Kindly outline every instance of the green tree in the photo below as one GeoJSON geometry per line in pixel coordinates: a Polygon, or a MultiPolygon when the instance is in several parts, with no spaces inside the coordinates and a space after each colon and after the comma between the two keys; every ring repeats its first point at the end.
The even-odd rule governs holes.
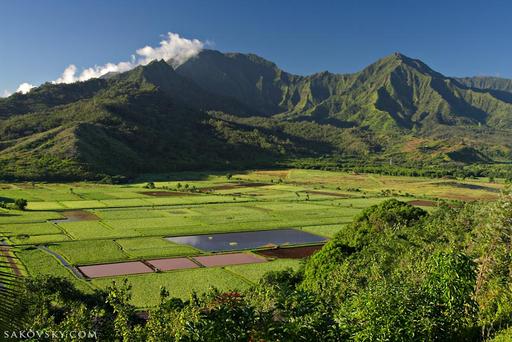
{"type": "Polygon", "coordinates": [[[25,210],[28,204],[27,200],[25,199],[19,198],[15,200],[14,205],[16,209],[21,210],[25,210]]]}
{"type": "Polygon", "coordinates": [[[155,185],[154,182],[148,182],[144,187],[148,189],[155,189],[155,185]]]}
{"type": "Polygon", "coordinates": [[[460,252],[451,252],[447,253],[441,252],[431,257],[424,272],[426,276],[420,287],[420,294],[423,300],[422,305],[422,311],[430,321],[429,325],[432,330],[428,332],[430,337],[442,340],[453,340],[471,337],[471,330],[476,321],[477,307],[474,297],[476,278],[476,265],[470,257],[460,252]]]}
{"type": "Polygon", "coordinates": [[[474,325],[477,306],[473,299],[475,279],[475,264],[469,257],[460,253],[437,253],[429,258],[425,266],[421,261],[417,261],[411,270],[403,271],[385,279],[376,280],[343,302],[338,313],[337,320],[346,339],[358,341],[459,341],[476,340],[474,325]]]}

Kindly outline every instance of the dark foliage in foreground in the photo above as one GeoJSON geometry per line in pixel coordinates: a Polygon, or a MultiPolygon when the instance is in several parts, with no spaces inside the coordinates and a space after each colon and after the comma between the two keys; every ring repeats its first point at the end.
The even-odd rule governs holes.
{"type": "Polygon", "coordinates": [[[28,279],[22,297],[25,307],[19,314],[27,329],[97,329],[100,340],[147,341],[452,341],[506,341],[512,338],[509,327],[512,323],[512,225],[512,195],[504,195],[496,203],[468,204],[460,208],[441,207],[430,213],[395,200],[390,200],[366,210],[322,249],[305,262],[303,267],[298,273],[290,270],[267,273],[256,286],[245,292],[221,292],[214,289],[203,295],[193,295],[186,301],[170,297],[164,288],[161,292],[161,304],[149,313],[148,321],[140,320],[131,304],[129,283],[117,284],[105,292],[84,295],[64,280],[54,278],[28,279]]]}

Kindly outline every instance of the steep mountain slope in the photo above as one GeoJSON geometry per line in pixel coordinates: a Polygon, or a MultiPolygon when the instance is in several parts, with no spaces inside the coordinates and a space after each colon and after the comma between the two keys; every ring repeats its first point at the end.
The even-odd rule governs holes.
{"type": "Polygon", "coordinates": [[[301,77],[296,77],[281,71],[276,65],[255,55],[247,55],[235,53],[224,54],[214,50],[204,50],[177,68],[177,73],[194,81],[208,91],[227,97],[232,97],[248,105],[261,115],[270,115],[281,112],[283,108],[278,105],[281,101],[283,90],[288,84],[297,82],[301,77]]]}
{"type": "Polygon", "coordinates": [[[257,56],[205,50],[174,70],[167,62],[157,61],[122,74],[112,74],[107,77],[65,85],[44,84],[25,95],[17,94],[0,101],[0,178],[27,178],[54,179],[96,178],[106,175],[135,175],[141,173],[188,169],[246,167],[325,155],[356,158],[363,156],[369,162],[374,159],[431,163],[459,162],[464,163],[486,163],[495,159],[503,161],[512,160],[512,96],[505,81],[458,79],[447,77],[433,70],[421,61],[396,53],[382,59],[354,74],[335,74],[324,72],[308,76],[293,75],[280,70],[276,65],[257,56]]]}
{"type": "Polygon", "coordinates": [[[306,109],[332,95],[339,83],[343,80],[345,76],[326,73],[317,74],[309,77],[293,75],[281,70],[273,63],[253,54],[226,53],[210,50],[203,51],[175,69],[177,73],[193,80],[202,87],[210,92],[227,97],[232,97],[252,108],[258,115],[267,116],[293,110],[306,109]]]}
{"type": "MultiPolygon", "coordinates": [[[[49,84],[26,95],[16,95],[0,101],[4,109],[18,104],[21,109],[13,113],[6,110],[0,123],[0,164],[1,178],[26,178],[53,179],[96,178],[100,175],[133,175],[145,172],[159,172],[175,170],[205,168],[222,168],[276,161],[284,156],[305,155],[315,155],[315,150],[302,138],[288,134],[282,130],[238,122],[231,117],[213,112],[209,114],[206,110],[217,110],[223,112],[234,112],[243,117],[250,110],[233,99],[210,94],[191,81],[175,73],[171,67],[163,62],[154,62],[146,66],[101,81],[95,80],[75,84],[80,88],[87,87],[89,82],[102,84],[94,92],[85,94],[75,102],[68,100],[72,97],[64,93],[59,97],[61,105],[56,105],[43,99],[68,88],[49,84]]],[[[318,146],[318,150],[331,152],[330,148],[318,146]]]]}
{"type": "Polygon", "coordinates": [[[16,93],[12,95],[7,99],[0,99],[0,119],[5,118],[11,115],[22,114],[39,111],[89,98],[93,96],[99,91],[103,89],[107,86],[107,81],[100,79],[93,79],[86,82],[79,82],[71,84],[56,84],[46,83],[39,87],[32,89],[29,94],[25,95],[20,93],[16,93]]]}
{"type": "Polygon", "coordinates": [[[409,58],[399,53],[395,53],[380,60],[357,73],[349,75],[337,75],[326,72],[305,77],[292,75],[281,70],[274,64],[254,55],[232,54],[223,54],[216,51],[206,50],[177,68],[178,73],[191,79],[208,91],[216,94],[234,98],[252,108],[264,117],[282,113],[284,117],[333,123],[345,127],[364,125],[374,129],[420,128],[425,127],[431,129],[433,125],[476,125],[487,124],[491,126],[512,127],[508,113],[511,113],[511,101],[498,95],[493,91],[477,88],[472,89],[456,80],[434,71],[421,61],[409,58]]]}
{"type": "MultiPolygon", "coordinates": [[[[490,93],[468,89],[462,86],[456,81],[430,69],[427,65],[421,62],[396,53],[383,59],[354,75],[354,82],[338,103],[352,103],[352,107],[356,106],[350,119],[375,127],[383,122],[391,126],[396,126],[409,129],[414,127],[426,131],[434,129],[436,125],[477,125],[495,121],[503,112],[512,113],[512,106],[494,97],[490,93]],[[379,122],[375,122],[375,116],[380,118],[379,122]],[[352,102],[347,96],[355,98],[352,102]]],[[[347,116],[347,110],[342,110],[341,115],[347,116]]]]}

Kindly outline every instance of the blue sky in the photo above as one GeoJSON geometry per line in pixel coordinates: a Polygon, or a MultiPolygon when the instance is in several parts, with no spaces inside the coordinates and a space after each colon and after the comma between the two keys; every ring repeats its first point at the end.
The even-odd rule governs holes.
{"type": "Polygon", "coordinates": [[[68,65],[75,64],[78,70],[111,62],[127,61],[136,50],[147,45],[157,46],[167,32],[174,32],[185,38],[211,42],[209,47],[224,51],[253,52],[274,62],[287,71],[299,74],[306,74],[326,70],[334,72],[354,72],[382,57],[396,51],[421,59],[438,71],[451,76],[490,75],[512,78],[512,24],[512,2],[467,0],[423,1],[364,0],[342,1],[222,1],[189,1],[53,0],[30,1],[24,0],[0,0],[0,96],[4,90],[14,91],[21,82],[28,82],[35,85],[57,79],[68,65]]]}

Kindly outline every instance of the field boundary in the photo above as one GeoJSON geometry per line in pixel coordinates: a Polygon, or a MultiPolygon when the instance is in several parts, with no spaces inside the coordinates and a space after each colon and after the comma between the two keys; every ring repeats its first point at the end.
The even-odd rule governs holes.
{"type": "MultiPolygon", "coordinates": [[[[226,267],[233,266],[231,265],[227,265],[220,268],[224,269],[223,270],[239,278],[244,281],[250,285],[255,285],[256,283],[250,280],[246,277],[226,267]]],[[[270,261],[268,262],[273,262],[271,261],[270,261]]]]}
{"type": "Polygon", "coordinates": [[[15,260],[16,258],[11,251],[12,247],[8,245],[8,244],[5,240],[0,242],[0,252],[2,256],[6,259],[6,263],[10,266],[9,267],[15,275],[19,277],[24,275],[23,274],[19,266],[16,262],[15,260]]]}
{"type": "MultiPolygon", "coordinates": [[[[185,270],[189,270],[209,268],[216,268],[225,269],[225,267],[230,266],[249,264],[254,264],[270,262],[273,261],[263,256],[255,253],[241,252],[236,252],[232,253],[227,253],[208,255],[202,255],[199,257],[216,257],[223,256],[227,257],[231,256],[235,257],[234,262],[225,264],[207,266],[194,257],[185,256],[185,257],[162,258],[154,259],[143,259],[122,261],[83,265],[76,267],[70,265],[66,262],[69,266],[64,265],[77,276],[79,273],[79,278],[87,280],[101,278],[106,278],[122,276],[146,274],[175,272],[185,270]],[[129,263],[138,263],[142,264],[152,271],[150,272],[131,273],[91,277],[87,276],[81,269],[81,267],[108,266],[125,265],[129,263]],[[151,263],[152,261],[175,260],[179,260],[182,259],[186,259],[192,262],[196,266],[192,267],[187,267],[165,270],[161,270],[155,265],[151,263]],[[249,262],[251,261],[236,262],[236,256],[240,256],[238,255],[243,254],[253,258],[259,261],[249,262]]],[[[50,253],[58,258],[62,261],[57,254],[50,251],[50,253]]],[[[249,281],[250,284],[254,283],[249,281]]]]}
{"type": "Polygon", "coordinates": [[[65,268],[66,268],[76,276],[80,279],[85,279],[82,273],[75,267],[68,262],[64,257],[45,246],[39,245],[37,248],[53,256],[58,259],[65,268]]]}

